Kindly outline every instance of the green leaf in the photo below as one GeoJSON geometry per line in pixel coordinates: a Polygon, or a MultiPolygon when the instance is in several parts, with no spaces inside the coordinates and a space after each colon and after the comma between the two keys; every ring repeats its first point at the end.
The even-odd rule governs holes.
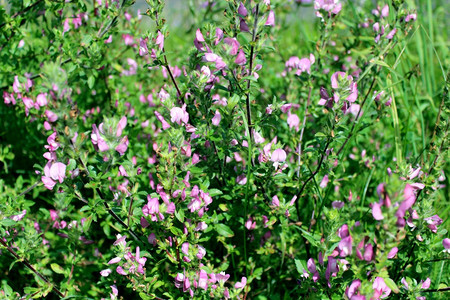
{"type": "Polygon", "coordinates": [[[232,232],[231,228],[224,224],[216,224],[216,229],[219,234],[220,235],[224,236],[229,238],[234,236],[233,230],[232,232]]]}
{"type": "Polygon", "coordinates": [[[180,210],[176,210],[175,212],[175,216],[182,224],[184,221],[184,210],[182,209],[178,209],[180,210]]]}
{"type": "Polygon", "coordinates": [[[399,293],[399,289],[395,282],[392,279],[388,278],[384,278],[384,280],[387,286],[395,293],[399,293]]]}
{"type": "Polygon", "coordinates": [[[89,76],[87,83],[88,83],[88,87],[91,89],[93,88],[95,81],[95,77],[93,76],[89,76]]]}
{"type": "Polygon", "coordinates": [[[306,268],[304,266],[304,262],[302,263],[303,262],[297,259],[294,260],[296,268],[299,273],[299,274],[303,275],[306,270],[306,268]]]}
{"type": "Polygon", "coordinates": [[[208,190],[209,195],[212,197],[219,196],[217,195],[222,195],[223,193],[223,192],[217,189],[212,189],[208,190]]]}
{"type": "Polygon", "coordinates": [[[16,224],[16,221],[13,220],[8,218],[4,218],[6,219],[0,220],[0,224],[6,227],[12,226],[16,224]]]}
{"type": "Polygon", "coordinates": [[[70,171],[74,170],[76,167],[76,161],[73,159],[69,159],[69,163],[67,167],[67,170],[70,171]]]}
{"type": "Polygon", "coordinates": [[[50,265],[52,270],[56,273],[60,274],[64,274],[64,269],[62,267],[55,263],[53,263],[50,265]]]}

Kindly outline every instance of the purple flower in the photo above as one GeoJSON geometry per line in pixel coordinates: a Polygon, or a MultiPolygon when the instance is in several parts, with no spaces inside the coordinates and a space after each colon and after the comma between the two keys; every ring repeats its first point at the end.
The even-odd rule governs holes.
{"type": "Polygon", "coordinates": [[[443,222],[443,221],[438,215],[434,215],[430,217],[423,219],[426,221],[428,225],[427,226],[433,233],[437,233],[437,226],[441,225],[443,222]]]}
{"type": "Polygon", "coordinates": [[[244,19],[240,18],[240,24],[239,28],[241,32],[249,32],[250,30],[247,24],[244,19]]]}
{"type": "Polygon", "coordinates": [[[241,1],[238,9],[238,14],[239,14],[244,17],[246,17],[248,13],[247,14],[247,10],[242,2],[241,1]]]}

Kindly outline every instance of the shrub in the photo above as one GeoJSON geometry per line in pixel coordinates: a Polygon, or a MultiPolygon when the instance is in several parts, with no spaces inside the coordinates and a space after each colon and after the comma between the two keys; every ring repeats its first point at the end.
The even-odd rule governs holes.
{"type": "Polygon", "coordinates": [[[389,297],[407,299],[445,298],[449,280],[445,266],[449,257],[448,220],[448,119],[449,115],[448,42],[442,4],[395,0],[387,2],[323,0],[311,1],[251,0],[189,1],[189,19],[181,20],[185,27],[173,28],[164,17],[164,0],[147,0],[147,8],[135,14],[128,0],[64,1],[11,1],[8,8],[0,6],[2,113],[0,208],[2,297],[16,299],[44,297],[110,299],[140,296],[144,299],[270,299],[377,299],[389,297]]]}

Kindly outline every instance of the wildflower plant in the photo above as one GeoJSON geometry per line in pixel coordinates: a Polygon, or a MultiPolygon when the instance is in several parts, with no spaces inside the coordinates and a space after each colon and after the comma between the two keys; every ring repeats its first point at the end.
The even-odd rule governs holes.
{"type": "Polygon", "coordinates": [[[449,57],[442,4],[422,1],[256,0],[188,1],[182,28],[173,27],[165,0],[147,0],[145,8],[138,12],[131,1],[106,0],[84,1],[9,1],[9,6],[0,6],[0,41],[1,123],[0,236],[1,296],[12,300],[44,297],[104,299],[139,298],[146,299],[385,299],[445,299],[450,279],[446,270],[450,249],[448,234],[448,177],[449,57]]]}

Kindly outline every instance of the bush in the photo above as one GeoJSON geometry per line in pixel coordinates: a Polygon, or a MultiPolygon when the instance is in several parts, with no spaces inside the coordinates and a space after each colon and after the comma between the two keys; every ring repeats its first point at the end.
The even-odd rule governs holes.
{"type": "Polygon", "coordinates": [[[145,9],[135,14],[131,1],[106,0],[86,1],[11,0],[9,7],[0,7],[0,81],[2,85],[0,171],[1,296],[12,300],[45,297],[98,299],[102,297],[156,299],[379,299],[388,297],[402,299],[446,299],[449,281],[447,260],[450,254],[448,188],[449,54],[444,8],[440,3],[393,0],[388,2],[323,0],[311,1],[251,0],[189,1],[190,11],[182,11],[181,27],[172,26],[164,18],[164,0],[148,0],[145,9]]]}

